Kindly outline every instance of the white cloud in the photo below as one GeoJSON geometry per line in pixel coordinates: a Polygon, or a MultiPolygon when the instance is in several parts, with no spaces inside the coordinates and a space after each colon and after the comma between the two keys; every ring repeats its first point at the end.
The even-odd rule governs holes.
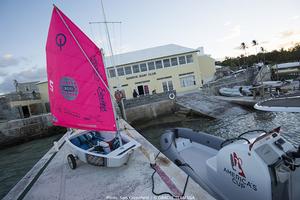
{"type": "Polygon", "coordinates": [[[231,21],[226,21],[224,24],[224,26],[230,26],[232,24],[231,21]]]}
{"type": "Polygon", "coordinates": [[[289,20],[296,20],[300,19],[300,16],[298,15],[296,15],[291,17],[290,16],[289,20]]]}
{"type": "Polygon", "coordinates": [[[0,68],[2,67],[6,67],[17,66],[20,62],[25,61],[27,61],[27,59],[23,57],[15,57],[11,54],[7,53],[0,56],[0,68]]]}
{"type": "Polygon", "coordinates": [[[14,90],[13,80],[18,80],[18,82],[24,82],[37,81],[46,79],[46,69],[44,68],[38,68],[35,66],[34,65],[31,69],[27,69],[16,73],[10,74],[6,76],[3,79],[2,83],[0,83],[0,93],[6,93],[14,90]]]}
{"type": "Polygon", "coordinates": [[[240,36],[241,32],[240,27],[240,25],[236,25],[234,26],[231,28],[230,28],[228,33],[222,38],[218,39],[219,42],[222,42],[233,39],[240,36]]]}
{"type": "Polygon", "coordinates": [[[6,53],[8,54],[4,54],[3,57],[4,59],[8,59],[7,60],[12,58],[14,56],[12,54],[6,53]]]}

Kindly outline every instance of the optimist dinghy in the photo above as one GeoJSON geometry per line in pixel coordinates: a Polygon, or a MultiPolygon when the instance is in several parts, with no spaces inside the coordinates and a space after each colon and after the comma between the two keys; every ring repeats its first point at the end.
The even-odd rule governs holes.
{"type": "Polygon", "coordinates": [[[75,157],[82,161],[89,164],[97,166],[112,167],[118,167],[124,165],[128,160],[134,148],[135,149],[141,145],[125,134],[121,134],[122,141],[123,145],[120,147],[119,141],[113,134],[109,132],[105,132],[76,130],[77,131],[71,131],[67,133],[66,141],[70,148],[71,154],[69,154],[67,158],[69,164],[72,169],[76,168],[76,162],[75,157]]]}
{"type": "Polygon", "coordinates": [[[110,167],[117,167],[126,163],[132,151],[141,145],[133,139],[121,133],[111,99],[112,95],[109,89],[101,51],[78,27],[54,5],[46,46],[47,64],[48,84],[50,107],[53,118],[54,125],[63,126],[69,128],[81,129],[76,131],[69,130],[65,139],[71,153],[67,157],[69,165],[72,169],[76,169],[76,159],[93,165],[110,167]]]}
{"type": "Polygon", "coordinates": [[[280,135],[278,128],[268,132],[263,130],[255,130],[246,132],[236,137],[227,140],[201,132],[196,132],[190,129],[181,128],[166,131],[161,137],[161,146],[162,152],[190,176],[195,181],[217,199],[234,200],[300,200],[300,192],[299,188],[300,184],[300,147],[297,149],[280,135]]]}

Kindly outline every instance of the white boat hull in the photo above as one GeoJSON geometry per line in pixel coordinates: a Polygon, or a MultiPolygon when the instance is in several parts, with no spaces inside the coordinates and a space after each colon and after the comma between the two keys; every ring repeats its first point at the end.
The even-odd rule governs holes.
{"type": "Polygon", "coordinates": [[[221,88],[220,87],[219,92],[222,96],[233,97],[244,96],[240,93],[239,89],[235,88],[221,88]]]}
{"type": "MultiPolygon", "coordinates": [[[[84,149],[76,145],[72,141],[74,138],[90,133],[91,131],[76,130],[75,132],[69,131],[65,139],[67,144],[69,148],[70,153],[76,158],[80,160],[85,163],[97,166],[110,167],[119,167],[127,163],[130,156],[136,148],[140,147],[141,145],[133,139],[125,134],[121,133],[121,137],[123,142],[124,142],[123,146],[117,148],[106,154],[97,152],[93,150],[94,146],[88,149],[84,149]]],[[[114,139],[114,134],[110,133],[101,132],[102,136],[108,141],[114,139]]]]}
{"type": "Polygon", "coordinates": [[[254,108],[258,110],[266,111],[279,112],[300,112],[300,96],[291,96],[289,97],[273,98],[261,101],[256,104],[255,104],[254,108]]]}

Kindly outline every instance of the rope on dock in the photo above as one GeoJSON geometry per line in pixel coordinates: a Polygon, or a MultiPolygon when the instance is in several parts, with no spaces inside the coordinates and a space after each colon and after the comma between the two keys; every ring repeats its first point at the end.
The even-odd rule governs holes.
{"type": "MultiPolygon", "coordinates": [[[[152,181],[152,193],[157,196],[164,195],[168,195],[174,198],[184,197],[187,186],[188,182],[190,176],[188,174],[184,187],[182,194],[180,191],[177,187],[165,172],[156,164],[152,165],[151,163],[150,165],[151,167],[154,171],[151,177],[152,181]],[[168,192],[156,193],[154,190],[154,176],[156,172],[160,177],[173,193],[172,195],[170,192],[168,192]]],[[[155,156],[155,160],[156,159],[161,152],[160,152],[155,156]]]]}

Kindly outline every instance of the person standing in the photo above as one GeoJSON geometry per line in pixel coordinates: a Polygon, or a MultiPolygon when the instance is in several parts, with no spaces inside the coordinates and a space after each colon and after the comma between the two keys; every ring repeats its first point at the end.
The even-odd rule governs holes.
{"type": "Polygon", "coordinates": [[[135,99],[138,95],[138,92],[137,94],[136,89],[134,89],[133,92],[133,96],[135,99]]]}

